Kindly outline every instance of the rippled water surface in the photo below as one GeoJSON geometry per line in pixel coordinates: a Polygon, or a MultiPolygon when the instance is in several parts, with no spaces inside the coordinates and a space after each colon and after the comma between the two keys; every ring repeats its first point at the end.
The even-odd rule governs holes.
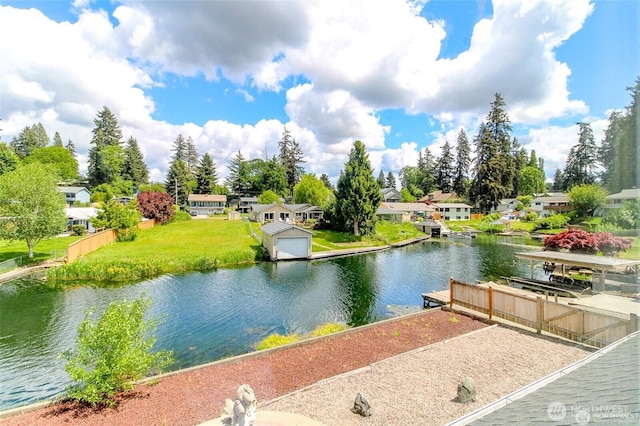
{"type": "Polygon", "coordinates": [[[422,306],[421,293],[447,289],[449,276],[469,283],[512,275],[529,276],[529,263],[515,260],[513,252],[527,250],[522,240],[498,241],[495,237],[457,240],[440,244],[425,243],[369,254],[324,260],[266,263],[251,267],[163,277],[127,285],[81,285],[52,286],[38,279],[23,279],[0,285],[0,410],[39,401],[62,393],[69,382],[60,353],[74,346],[77,328],[87,309],[94,308],[98,314],[112,301],[135,298],[144,293],[152,299],[151,315],[165,318],[157,331],[157,348],[173,350],[176,361],[172,369],[187,367],[251,351],[256,343],[272,333],[306,333],[325,322],[341,322],[354,326],[381,320],[422,306]]]}

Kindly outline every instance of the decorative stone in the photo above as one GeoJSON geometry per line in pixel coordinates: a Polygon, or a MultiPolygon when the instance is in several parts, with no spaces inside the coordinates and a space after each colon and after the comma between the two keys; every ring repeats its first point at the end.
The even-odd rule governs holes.
{"type": "Polygon", "coordinates": [[[458,385],[457,392],[457,401],[461,403],[475,402],[477,398],[477,392],[475,384],[472,378],[466,376],[463,381],[458,385]]]}
{"type": "Polygon", "coordinates": [[[253,425],[256,417],[257,401],[253,389],[247,384],[243,384],[238,388],[235,400],[226,399],[224,410],[226,416],[222,421],[224,425],[235,426],[248,426],[253,425]]]}
{"type": "Polygon", "coordinates": [[[371,410],[370,406],[365,397],[358,393],[353,406],[351,410],[354,414],[358,414],[364,417],[367,417],[371,415],[371,410]]]}

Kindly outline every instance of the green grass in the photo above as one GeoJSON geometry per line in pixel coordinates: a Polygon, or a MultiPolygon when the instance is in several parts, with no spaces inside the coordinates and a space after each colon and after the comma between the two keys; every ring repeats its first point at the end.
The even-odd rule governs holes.
{"type": "MultiPolygon", "coordinates": [[[[55,237],[41,240],[34,248],[34,261],[39,261],[49,258],[54,250],[61,253],[70,244],[83,237],[77,236],[69,236],[67,237],[55,237]]],[[[0,240],[0,262],[15,258],[21,256],[28,257],[28,249],[27,244],[23,241],[18,241],[10,242],[6,240],[0,240]]]]}
{"type": "Polygon", "coordinates": [[[396,224],[383,221],[376,222],[376,234],[369,236],[355,236],[350,233],[333,231],[334,230],[314,230],[312,252],[320,252],[330,250],[381,246],[402,241],[426,235],[424,233],[416,229],[414,225],[410,223],[396,224]]]}
{"type": "Polygon", "coordinates": [[[167,273],[178,273],[195,270],[211,270],[224,266],[232,266],[252,263],[262,258],[262,251],[260,242],[250,236],[247,223],[243,221],[211,220],[204,219],[172,223],[139,232],[137,238],[130,242],[113,242],[97,250],[70,264],[51,270],[49,274],[50,278],[64,280],[96,280],[119,281],[151,277],[167,273]]]}

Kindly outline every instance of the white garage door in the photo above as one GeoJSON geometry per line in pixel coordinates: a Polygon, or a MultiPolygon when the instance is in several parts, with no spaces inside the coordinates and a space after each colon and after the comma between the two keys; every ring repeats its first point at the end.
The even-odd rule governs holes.
{"type": "Polygon", "coordinates": [[[277,260],[299,258],[306,258],[308,254],[308,237],[291,237],[289,238],[277,238],[276,242],[277,248],[277,260]]]}

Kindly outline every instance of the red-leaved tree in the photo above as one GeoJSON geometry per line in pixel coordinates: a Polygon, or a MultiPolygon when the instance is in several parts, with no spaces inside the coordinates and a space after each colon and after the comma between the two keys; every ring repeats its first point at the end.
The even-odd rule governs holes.
{"type": "Polygon", "coordinates": [[[164,192],[149,191],[145,191],[138,194],[137,198],[138,202],[138,208],[143,217],[150,219],[155,219],[157,223],[164,224],[171,220],[175,213],[173,205],[174,199],[168,194],[164,192]]]}
{"type": "Polygon", "coordinates": [[[607,232],[590,233],[581,229],[575,229],[571,228],[556,235],[546,237],[543,242],[544,250],[557,251],[564,249],[573,252],[587,254],[595,254],[600,252],[606,255],[617,256],[620,252],[631,248],[634,241],[630,238],[617,237],[607,232]]]}

